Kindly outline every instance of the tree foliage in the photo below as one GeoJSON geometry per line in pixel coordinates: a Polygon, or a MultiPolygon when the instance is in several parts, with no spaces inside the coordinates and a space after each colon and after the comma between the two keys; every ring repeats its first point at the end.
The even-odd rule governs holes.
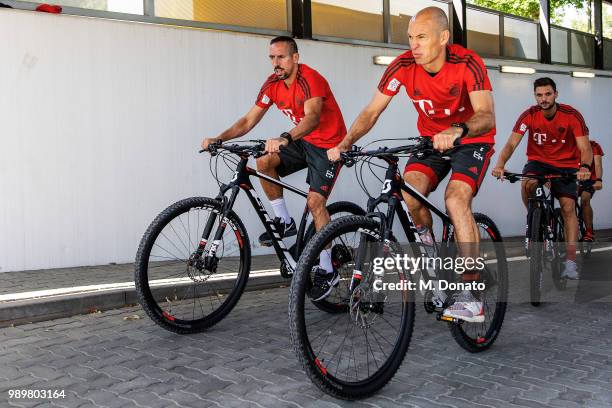
{"type": "MultiPolygon", "coordinates": [[[[518,15],[536,20],[539,18],[539,0],[468,0],[468,3],[487,8],[490,8],[510,14],[518,15]]],[[[563,17],[559,15],[564,7],[573,6],[578,9],[582,9],[586,8],[584,0],[550,0],[550,6],[552,11],[551,16],[553,20],[563,17]]]]}

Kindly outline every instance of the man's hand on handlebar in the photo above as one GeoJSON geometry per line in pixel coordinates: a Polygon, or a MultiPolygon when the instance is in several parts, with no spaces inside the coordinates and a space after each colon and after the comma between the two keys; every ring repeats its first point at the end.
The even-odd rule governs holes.
{"type": "Polygon", "coordinates": [[[591,175],[591,173],[588,169],[584,167],[580,167],[576,174],[576,176],[577,180],[582,181],[589,180],[591,175]]]}
{"type": "Polygon", "coordinates": [[[455,140],[456,140],[461,136],[462,132],[461,128],[453,127],[449,127],[449,128],[433,136],[433,146],[435,150],[442,152],[450,149],[454,147],[455,140]]]}
{"type": "Polygon", "coordinates": [[[345,146],[341,143],[335,147],[327,150],[327,156],[329,161],[334,162],[341,160],[341,153],[348,151],[350,148],[345,146]]]}
{"type": "Polygon", "coordinates": [[[219,143],[221,140],[217,138],[204,138],[201,144],[202,149],[204,150],[208,150],[209,145],[219,143]]]}
{"type": "Polygon", "coordinates": [[[503,166],[502,167],[496,166],[492,171],[492,175],[497,178],[503,181],[504,174],[505,170],[503,166]]]}
{"type": "Polygon", "coordinates": [[[277,153],[280,151],[281,147],[285,147],[289,144],[288,140],[282,137],[277,137],[279,138],[268,139],[266,142],[265,151],[268,153],[277,153]]]}

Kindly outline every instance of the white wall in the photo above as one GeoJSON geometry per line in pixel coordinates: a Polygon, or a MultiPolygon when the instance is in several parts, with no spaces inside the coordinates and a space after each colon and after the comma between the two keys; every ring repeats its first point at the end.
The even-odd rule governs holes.
{"type": "MultiPolygon", "coordinates": [[[[269,37],[199,30],[0,9],[0,139],[0,271],[132,262],[141,235],[152,218],[170,203],[191,195],[216,195],[215,185],[208,170],[208,157],[196,154],[201,137],[216,135],[250,107],[270,69],[266,54],[269,37]]],[[[300,40],[302,61],[316,68],[328,79],[349,125],[372,94],[384,68],[372,65],[372,56],[393,53],[398,51],[300,40]]],[[[610,103],[611,79],[578,80],[556,74],[562,100],[582,111],[592,132],[607,152],[612,152],[610,103]]],[[[517,185],[500,184],[488,176],[474,207],[491,215],[505,235],[521,234],[524,222],[517,185]]],[[[531,103],[531,76],[504,75],[489,71],[495,91],[500,150],[517,116],[531,103]]],[[[404,95],[395,99],[368,139],[416,135],[416,114],[404,95]]],[[[331,199],[365,203],[364,195],[356,188],[353,171],[344,169],[331,199]]],[[[277,135],[291,125],[284,116],[272,110],[251,136],[261,139],[277,135]]],[[[608,188],[597,194],[595,204],[598,227],[612,227],[612,212],[607,208],[612,192],[608,188]]],[[[246,222],[253,242],[263,229],[251,216],[246,222]]],[[[524,161],[524,145],[508,167],[519,171],[524,161]]],[[[304,203],[295,196],[289,199],[290,209],[299,214],[304,203]]],[[[290,176],[289,181],[303,185],[304,174],[290,176]]],[[[241,199],[237,211],[247,215],[246,199],[241,199]]],[[[439,190],[432,197],[440,204],[439,190]]]]}

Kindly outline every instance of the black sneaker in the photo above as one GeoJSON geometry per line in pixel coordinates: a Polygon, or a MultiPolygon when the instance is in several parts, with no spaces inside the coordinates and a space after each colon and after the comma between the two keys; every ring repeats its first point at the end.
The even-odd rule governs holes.
{"type": "MultiPolygon", "coordinates": [[[[277,231],[281,239],[285,237],[295,236],[297,233],[296,223],[292,217],[290,224],[285,224],[279,217],[275,217],[274,222],[277,231]]],[[[267,231],[260,235],[259,239],[259,243],[263,246],[272,246],[272,240],[267,231]]]]}
{"type": "Polygon", "coordinates": [[[314,283],[310,293],[312,301],[319,301],[327,297],[335,286],[337,285],[340,279],[339,275],[335,268],[334,268],[332,273],[329,273],[324,269],[319,266],[313,267],[314,277],[314,283]]]}

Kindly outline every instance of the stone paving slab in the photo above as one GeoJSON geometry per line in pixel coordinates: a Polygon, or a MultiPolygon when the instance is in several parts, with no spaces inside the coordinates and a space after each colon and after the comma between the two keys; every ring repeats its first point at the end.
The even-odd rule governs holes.
{"type": "Polygon", "coordinates": [[[510,304],[500,336],[493,347],[484,353],[468,354],[454,342],[445,323],[437,322],[418,307],[414,335],[406,359],[394,379],[376,396],[355,403],[337,400],[319,391],[306,377],[290,345],[287,320],[287,288],[245,292],[234,312],[206,333],[179,336],[159,328],[138,308],[127,308],[0,329],[0,406],[17,407],[314,407],[610,407],[612,400],[612,303],[566,304],[546,304],[539,308],[523,304],[510,304]],[[53,400],[8,400],[8,389],[65,389],[66,398],[53,400]],[[123,319],[135,314],[142,318],[136,320],[123,319]]]}

